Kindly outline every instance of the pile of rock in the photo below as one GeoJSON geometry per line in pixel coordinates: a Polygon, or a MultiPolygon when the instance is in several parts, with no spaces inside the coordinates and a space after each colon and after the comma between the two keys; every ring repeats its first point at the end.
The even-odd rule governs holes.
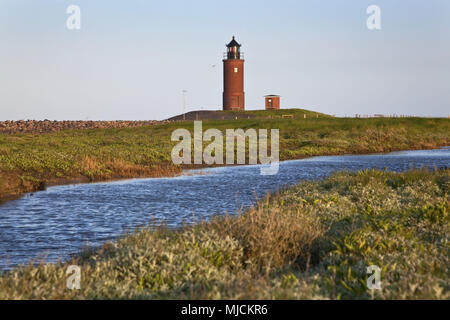
{"type": "Polygon", "coordinates": [[[165,123],[169,121],[57,121],[45,120],[41,121],[33,120],[21,120],[17,121],[0,121],[0,133],[40,133],[56,131],[68,129],[98,129],[113,128],[136,127],[147,126],[165,123]]]}

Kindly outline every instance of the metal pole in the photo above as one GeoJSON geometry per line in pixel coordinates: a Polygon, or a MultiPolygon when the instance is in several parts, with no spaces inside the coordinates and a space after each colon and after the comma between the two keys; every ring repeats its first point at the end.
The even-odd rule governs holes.
{"type": "Polygon", "coordinates": [[[183,119],[185,122],[186,118],[186,92],[188,91],[184,90],[182,91],[183,95],[183,119]]]}

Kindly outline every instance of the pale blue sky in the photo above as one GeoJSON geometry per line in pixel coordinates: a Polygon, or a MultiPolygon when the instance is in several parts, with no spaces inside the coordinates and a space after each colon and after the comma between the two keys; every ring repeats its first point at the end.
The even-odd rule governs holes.
{"type": "Polygon", "coordinates": [[[15,119],[163,119],[182,112],[182,90],[187,90],[188,111],[198,109],[222,109],[222,53],[233,34],[242,43],[246,61],[246,109],[262,109],[264,104],[263,95],[274,93],[282,95],[282,108],[300,107],[340,116],[359,114],[388,113],[441,116],[450,115],[450,0],[326,0],[234,1],[198,0],[180,1],[32,0],[0,0],[0,120],[15,119]],[[382,15],[382,31],[371,31],[366,28],[366,8],[372,4],[380,5],[382,15]],[[66,27],[66,9],[71,3],[81,7],[81,30],[69,31],[66,27]]]}

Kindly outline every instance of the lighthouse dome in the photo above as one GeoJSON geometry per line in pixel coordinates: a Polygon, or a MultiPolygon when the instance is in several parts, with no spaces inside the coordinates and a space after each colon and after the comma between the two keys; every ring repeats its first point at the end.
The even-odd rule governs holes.
{"type": "Polygon", "coordinates": [[[234,35],[232,39],[232,40],[227,46],[228,48],[237,47],[241,47],[241,44],[240,44],[236,41],[234,35]]]}

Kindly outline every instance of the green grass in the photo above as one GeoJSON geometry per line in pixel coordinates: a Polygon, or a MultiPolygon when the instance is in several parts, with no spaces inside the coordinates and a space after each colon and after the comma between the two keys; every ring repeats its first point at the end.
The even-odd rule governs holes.
{"type": "Polygon", "coordinates": [[[0,276],[0,299],[100,299],[131,298],[154,299],[450,299],[449,242],[450,226],[449,205],[450,169],[432,172],[414,171],[400,174],[369,170],[353,173],[339,173],[323,181],[302,183],[262,200],[257,207],[239,216],[218,217],[209,222],[176,230],[159,229],[155,230],[145,229],[126,236],[95,251],[85,251],[70,262],[17,268],[0,276]],[[382,269],[380,290],[369,290],[366,285],[366,266],[377,265],[382,269]],[[68,291],[66,269],[72,263],[81,267],[81,290],[68,291]]]}
{"type": "Polygon", "coordinates": [[[304,119],[305,117],[311,119],[320,117],[321,118],[332,118],[332,116],[325,114],[317,112],[304,109],[283,109],[281,110],[249,110],[244,112],[240,111],[216,111],[217,114],[230,114],[240,116],[243,114],[252,116],[257,117],[254,119],[279,119],[284,117],[282,116],[287,116],[288,118],[292,117],[295,119],[304,119]]]}
{"type": "MultiPolygon", "coordinates": [[[[192,130],[193,126],[192,122],[187,122],[143,127],[115,129],[71,130],[41,134],[0,134],[0,201],[7,197],[37,190],[50,183],[63,183],[71,181],[92,181],[136,177],[146,177],[177,174],[182,168],[174,167],[170,158],[171,149],[176,144],[170,141],[172,130],[183,127],[192,130]]],[[[203,129],[217,128],[223,131],[230,128],[280,129],[280,159],[284,160],[323,155],[372,153],[409,149],[427,149],[450,145],[450,121],[446,119],[405,118],[401,119],[364,119],[336,118],[323,116],[303,119],[304,110],[283,110],[266,112],[248,111],[273,118],[218,121],[204,121],[203,129]],[[284,114],[293,114],[296,118],[290,119],[275,118],[284,114]]]]}

